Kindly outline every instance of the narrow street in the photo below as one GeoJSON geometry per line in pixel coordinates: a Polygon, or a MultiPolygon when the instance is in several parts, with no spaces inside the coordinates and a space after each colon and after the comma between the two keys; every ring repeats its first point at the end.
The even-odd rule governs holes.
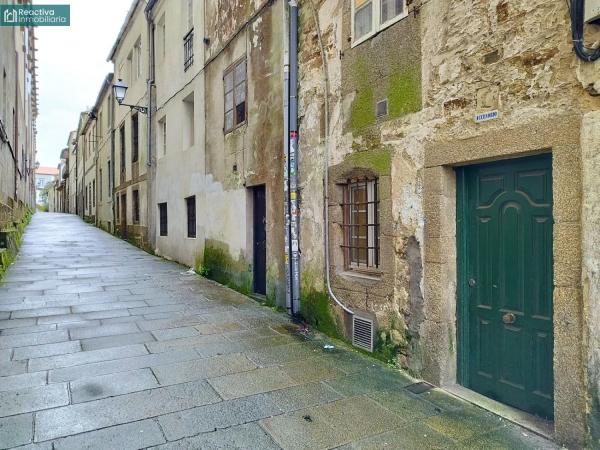
{"type": "Polygon", "coordinates": [[[368,358],[346,349],[323,350],[325,340],[300,336],[285,316],[187,271],[185,267],[152,256],[84,222],[74,215],[37,213],[28,227],[19,257],[0,284],[0,448],[11,448],[33,443],[34,449],[128,449],[153,447],[197,449],[230,448],[258,449],[379,448],[555,448],[554,444],[480,409],[435,389],[416,396],[404,388],[415,381],[368,358]]]}

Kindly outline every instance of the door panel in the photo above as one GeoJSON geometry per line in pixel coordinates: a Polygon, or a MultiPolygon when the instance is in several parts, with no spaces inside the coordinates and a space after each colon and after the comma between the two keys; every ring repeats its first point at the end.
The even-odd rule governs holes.
{"type": "Polygon", "coordinates": [[[461,383],[474,390],[502,402],[547,418],[553,417],[553,402],[552,245],[552,176],[550,155],[542,155],[462,168],[458,169],[460,193],[459,202],[459,272],[465,279],[461,281],[462,315],[459,319],[461,328],[461,383]]]}
{"type": "Polygon", "coordinates": [[[253,289],[255,293],[266,295],[266,203],[265,186],[258,186],[253,188],[253,234],[254,238],[253,275],[253,289]]]}

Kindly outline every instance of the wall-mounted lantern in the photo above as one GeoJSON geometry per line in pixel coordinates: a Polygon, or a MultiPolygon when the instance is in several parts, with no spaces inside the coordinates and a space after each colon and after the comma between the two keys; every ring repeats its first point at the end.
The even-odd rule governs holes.
{"type": "Polygon", "coordinates": [[[113,85],[113,89],[115,98],[119,105],[123,106],[127,106],[143,114],[148,114],[148,108],[143,106],[133,105],[123,103],[128,87],[123,81],[122,79],[118,79],[118,81],[113,85]]]}

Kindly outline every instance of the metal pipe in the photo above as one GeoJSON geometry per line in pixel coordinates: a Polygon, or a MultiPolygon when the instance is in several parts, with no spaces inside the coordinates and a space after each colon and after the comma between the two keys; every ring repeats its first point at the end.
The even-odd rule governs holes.
{"type": "Polygon", "coordinates": [[[328,74],[328,70],[327,57],[323,43],[322,35],[317,11],[314,5],[313,0],[309,0],[315,22],[322,61],[325,87],[324,91],[325,139],[324,176],[324,242],[326,285],[330,296],[343,310],[349,314],[354,315],[354,312],[341,302],[334,293],[331,285],[330,276],[330,256],[329,233],[329,176],[328,172],[329,156],[329,136],[330,132],[329,121],[329,98],[330,82],[328,74]]]}
{"type": "Polygon", "coordinates": [[[289,34],[289,61],[290,65],[289,78],[289,193],[291,252],[291,262],[290,266],[291,276],[291,289],[292,315],[298,314],[300,310],[300,252],[299,248],[300,230],[300,213],[298,193],[298,167],[299,145],[298,114],[298,6],[297,0],[289,0],[290,25],[289,34]]]}
{"type": "Polygon", "coordinates": [[[292,294],[291,275],[290,258],[291,252],[290,219],[289,174],[289,40],[288,11],[287,4],[284,3],[283,12],[284,34],[284,93],[283,98],[284,120],[284,217],[284,241],[285,263],[286,297],[286,308],[288,313],[292,315],[292,294]]]}

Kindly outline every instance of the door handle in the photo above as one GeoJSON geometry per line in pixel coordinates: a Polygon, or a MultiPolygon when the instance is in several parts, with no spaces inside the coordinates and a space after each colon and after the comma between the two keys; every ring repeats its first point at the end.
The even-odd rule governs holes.
{"type": "Polygon", "coordinates": [[[511,324],[515,322],[516,320],[516,315],[513,313],[507,313],[502,316],[502,320],[504,324],[511,324]]]}
{"type": "Polygon", "coordinates": [[[468,286],[472,288],[476,286],[477,284],[476,280],[474,278],[470,278],[468,281],[468,286]]]}

